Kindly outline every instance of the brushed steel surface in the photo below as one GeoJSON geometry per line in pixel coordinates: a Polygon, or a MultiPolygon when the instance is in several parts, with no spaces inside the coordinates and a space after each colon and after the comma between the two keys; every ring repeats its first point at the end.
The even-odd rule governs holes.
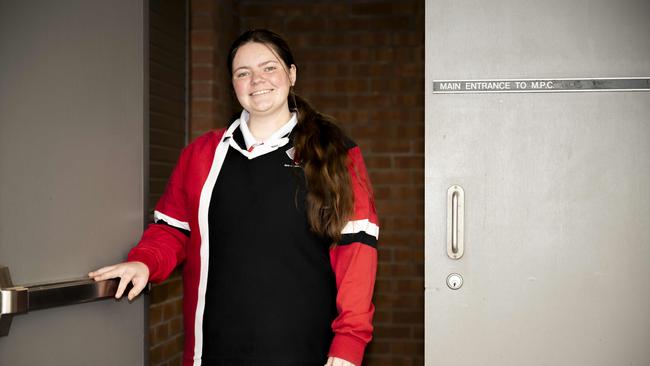
{"type": "Polygon", "coordinates": [[[650,2],[643,0],[554,0],[542,1],[524,0],[478,1],[431,0],[426,2],[425,29],[425,291],[425,364],[438,366],[565,365],[609,366],[613,365],[650,366],[650,226],[650,92],[612,91],[565,93],[490,93],[432,94],[431,87],[433,80],[472,80],[631,77],[650,76],[650,21],[650,2]],[[451,185],[461,185],[471,197],[465,208],[466,253],[461,260],[452,260],[446,252],[448,203],[443,192],[451,185]],[[445,280],[450,273],[461,273],[465,281],[460,291],[450,291],[445,280]]]}
{"type": "MultiPolygon", "coordinates": [[[[0,0],[0,261],[10,267],[14,284],[29,284],[44,280],[61,281],[83,275],[102,266],[124,260],[128,251],[141,237],[145,219],[144,160],[147,107],[147,2],[124,0],[106,2],[95,0],[69,0],[58,2],[0,0]]],[[[13,317],[9,336],[0,338],[0,365],[17,366],[30,365],[103,366],[144,364],[146,331],[145,296],[133,301],[98,301],[50,308],[13,317]]]]}

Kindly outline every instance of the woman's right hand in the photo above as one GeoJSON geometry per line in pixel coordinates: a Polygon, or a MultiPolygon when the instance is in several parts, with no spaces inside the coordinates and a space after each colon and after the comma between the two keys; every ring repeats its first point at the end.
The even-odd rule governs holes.
{"type": "Polygon", "coordinates": [[[120,299],[129,282],[133,283],[133,287],[127,296],[130,302],[147,286],[149,275],[149,269],[144,263],[134,261],[132,262],[125,262],[101,268],[89,273],[88,276],[93,278],[96,281],[100,281],[119,277],[120,281],[114,298],[120,299]]]}

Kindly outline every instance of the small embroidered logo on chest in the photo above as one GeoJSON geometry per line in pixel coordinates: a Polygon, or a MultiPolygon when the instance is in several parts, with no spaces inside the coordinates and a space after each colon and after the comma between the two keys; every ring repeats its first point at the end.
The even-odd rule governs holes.
{"type": "Polygon", "coordinates": [[[286,167],[291,168],[301,168],[301,166],[297,164],[285,164],[282,166],[286,167]]]}

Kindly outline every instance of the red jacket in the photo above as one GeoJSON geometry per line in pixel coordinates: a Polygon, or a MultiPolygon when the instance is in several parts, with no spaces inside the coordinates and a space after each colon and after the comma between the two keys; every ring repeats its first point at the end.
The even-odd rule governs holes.
{"type": "MultiPolygon", "coordinates": [[[[207,276],[206,259],[209,247],[208,222],[208,209],[212,192],[222,164],[229,147],[228,138],[238,126],[237,121],[230,128],[210,132],[200,137],[184,149],[170,178],[165,192],[157,204],[154,214],[154,222],[164,221],[167,225],[153,222],[145,231],[140,242],[129,253],[128,260],[144,262],[150,270],[150,281],[157,283],[166,279],[176,266],[183,262],[184,296],[183,300],[185,343],[183,365],[201,365],[202,339],[202,324],[207,276]]],[[[349,169],[353,186],[354,200],[354,216],[342,231],[349,244],[336,246],[330,250],[330,260],[336,279],[337,293],[336,302],[338,315],[331,325],[335,335],[331,345],[329,355],[347,360],[359,366],[366,346],[372,337],[372,319],[374,311],[372,299],[377,261],[376,241],[378,237],[378,224],[370,183],[360,149],[356,146],[349,149],[349,169]]]]}

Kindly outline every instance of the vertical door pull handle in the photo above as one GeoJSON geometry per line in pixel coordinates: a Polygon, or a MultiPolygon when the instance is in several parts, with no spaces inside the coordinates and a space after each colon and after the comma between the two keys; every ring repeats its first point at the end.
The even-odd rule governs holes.
{"type": "Polygon", "coordinates": [[[447,254],[452,259],[458,259],[462,257],[464,252],[464,190],[459,185],[454,185],[448,188],[447,233],[447,254]]]}

